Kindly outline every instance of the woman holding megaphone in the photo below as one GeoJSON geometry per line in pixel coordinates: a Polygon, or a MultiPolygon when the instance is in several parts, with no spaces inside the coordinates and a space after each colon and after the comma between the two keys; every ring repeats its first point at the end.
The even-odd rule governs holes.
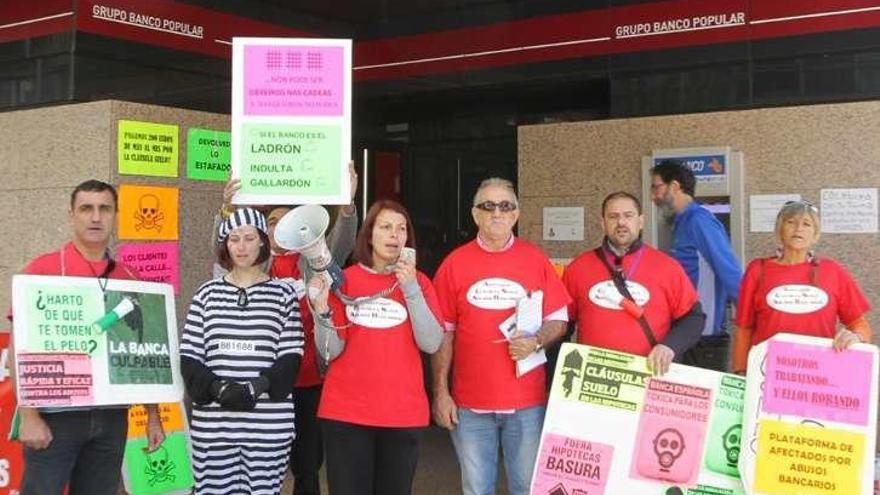
{"type": "Polygon", "coordinates": [[[316,324],[315,341],[319,354],[329,362],[319,409],[325,443],[328,483],[331,495],[401,495],[410,493],[417,462],[420,433],[429,423],[429,407],[424,385],[420,352],[435,353],[441,341],[440,308],[429,278],[415,268],[415,238],[410,216],[403,206],[394,201],[382,200],[372,205],[357,238],[353,256],[357,263],[344,269],[344,281],[337,294],[330,295],[330,284],[326,277],[316,276],[309,281],[309,293],[316,324]]]}

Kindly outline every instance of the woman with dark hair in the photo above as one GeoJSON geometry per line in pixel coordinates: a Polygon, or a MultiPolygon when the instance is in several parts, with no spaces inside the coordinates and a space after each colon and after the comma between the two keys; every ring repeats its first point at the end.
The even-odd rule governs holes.
{"type": "Polygon", "coordinates": [[[256,494],[275,495],[280,493],[289,457],[289,451],[294,435],[294,407],[291,391],[303,351],[303,339],[298,302],[293,288],[287,282],[271,279],[260,266],[270,256],[266,221],[262,214],[250,208],[241,208],[231,213],[221,226],[219,234],[218,261],[229,271],[226,275],[207,282],[198,289],[192,300],[186,319],[180,348],[181,368],[187,391],[193,402],[191,433],[196,494],[256,494]]]}
{"type": "Polygon", "coordinates": [[[324,434],[328,482],[331,495],[401,495],[410,493],[418,457],[418,443],[422,429],[429,424],[429,409],[424,384],[420,351],[432,353],[438,349],[442,336],[437,299],[431,281],[415,268],[415,258],[401,255],[405,248],[415,248],[415,238],[409,214],[399,203],[386,200],[373,204],[358,235],[353,256],[357,263],[344,270],[345,280],[338,295],[330,296],[327,279],[318,275],[308,283],[315,323],[317,352],[330,362],[318,412],[324,434]]]}
{"type": "Polygon", "coordinates": [[[835,349],[842,350],[857,342],[870,342],[871,331],[865,316],[869,308],[869,303],[848,271],[833,259],[816,256],[812,249],[820,235],[820,220],[818,207],[806,201],[790,201],[783,206],[777,215],[775,231],[780,247],[776,256],[756,259],[750,263],[742,280],[738,302],[731,368],[734,373],[746,372],[748,351],[754,346],[778,333],[783,332],[831,338],[835,349]],[[846,327],[838,329],[838,322],[846,327]]]}

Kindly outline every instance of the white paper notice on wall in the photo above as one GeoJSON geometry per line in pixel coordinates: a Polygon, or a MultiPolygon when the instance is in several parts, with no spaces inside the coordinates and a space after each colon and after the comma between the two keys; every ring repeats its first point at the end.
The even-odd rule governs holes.
{"type": "Polygon", "coordinates": [[[801,198],[800,194],[769,194],[765,195],[751,195],[749,208],[750,212],[750,232],[774,232],[776,216],[783,205],[789,201],[799,201],[801,198]]]}
{"type": "Polygon", "coordinates": [[[553,241],[580,241],[584,240],[584,207],[545,207],[543,210],[543,239],[553,241]]]}
{"type": "Polygon", "coordinates": [[[821,229],[823,233],[878,233],[878,188],[842,188],[840,189],[821,189],[821,229]]]}

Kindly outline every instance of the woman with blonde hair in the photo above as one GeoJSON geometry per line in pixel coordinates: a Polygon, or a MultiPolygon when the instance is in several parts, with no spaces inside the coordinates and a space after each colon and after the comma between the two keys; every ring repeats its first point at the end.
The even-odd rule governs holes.
{"type": "Polygon", "coordinates": [[[842,350],[857,342],[870,342],[871,331],[865,316],[869,308],[869,303],[853,278],[843,266],[829,258],[816,256],[813,249],[820,236],[820,220],[818,207],[807,201],[790,201],[783,206],[777,215],[775,232],[780,245],[776,256],[755,259],[749,265],[742,280],[738,303],[731,368],[734,373],[745,373],[749,348],[781,332],[832,338],[835,350],[842,350]],[[838,320],[845,326],[838,331],[838,320]]]}

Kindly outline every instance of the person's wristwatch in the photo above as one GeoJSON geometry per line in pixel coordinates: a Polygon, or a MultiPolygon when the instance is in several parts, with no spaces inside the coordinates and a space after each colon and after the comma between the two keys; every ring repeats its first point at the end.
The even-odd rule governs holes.
{"type": "Polygon", "coordinates": [[[534,352],[538,352],[543,349],[543,344],[540,339],[540,336],[536,334],[535,341],[535,347],[533,351],[534,352]]]}

